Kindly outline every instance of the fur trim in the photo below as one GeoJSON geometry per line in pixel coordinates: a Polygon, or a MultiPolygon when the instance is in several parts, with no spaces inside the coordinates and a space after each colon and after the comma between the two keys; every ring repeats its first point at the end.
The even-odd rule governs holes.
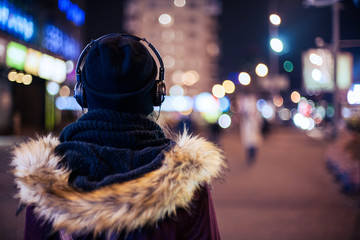
{"type": "Polygon", "coordinates": [[[63,168],[59,170],[58,162],[62,159],[54,154],[54,149],[59,143],[57,138],[50,136],[27,142],[22,144],[14,150],[14,157],[12,163],[15,180],[19,190],[17,196],[22,203],[35,206],[35,212],[41,217],[52,222],[54,230],[62,229],[70,233],[87,233],[94,232],[95,235],[101,231],[120,232],[124,230],[128,232],[148,224],[153,224],[169,215],[176,214],[176,208],[188,208],[195,191],[202,185],[210,183],[212,179],[219,178],[226,165],[222,152],[213,144],[203,139],[183,134],[177,140],[177,144],[169,151],[165,153],[165,157],[162,167],[140,178],[119,184],[115,184],[90,192],[81,192],[68,185],[69,170],[63,168]]]}

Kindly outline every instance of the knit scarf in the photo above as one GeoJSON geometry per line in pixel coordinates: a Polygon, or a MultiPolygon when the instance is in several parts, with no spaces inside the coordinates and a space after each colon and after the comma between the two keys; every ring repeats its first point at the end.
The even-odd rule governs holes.
{"type": "Polygon", "coordinates": [[[64,128],[60,135],[60,143],[55,150],[57,155],[64,156],[60,164],[69,168],[71,172],[69,179],[69,183],[85,191],[91,191],[104,186],[115,183],[119,183],[137,178],[160,167],[166,151],[175,143],[169,139],[166,138],[160,126],[143,115],[124,113],[103,109],[91,110],[73,123],[64,128]]]}

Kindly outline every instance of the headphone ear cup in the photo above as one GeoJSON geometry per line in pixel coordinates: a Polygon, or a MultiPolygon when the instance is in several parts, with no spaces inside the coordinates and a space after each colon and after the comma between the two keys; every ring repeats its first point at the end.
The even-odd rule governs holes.
{"type": "Polygon", "coordinates": [[[153,104],[155,106],[160,106],[165,99],[166,91],[166,87],[164,82],[160,80],[156,80],[154,86],[153,104]]]}
{"type": "Polygon", "coordinates": [[[83,85],[82,85],[81,81],[78,81],[75,86],[74,93],[74,97],[79,105],[83,108],[87,108],[87,105],[85,97],[83,85]]]}

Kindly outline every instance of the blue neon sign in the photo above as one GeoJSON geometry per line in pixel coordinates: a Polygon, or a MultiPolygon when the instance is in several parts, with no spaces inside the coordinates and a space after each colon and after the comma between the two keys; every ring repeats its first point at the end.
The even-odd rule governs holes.
{"type": "Polygon", "coordinates": [[[80,26],[84,24],[85,18],[85,13],[82,9],[78,7],[78,5],[73,3],[69,0],[58,0],[58,7],[60,11],[66,14],[66,18],[74,23],[76,24],[74,25],[80,26]]]}
{"type": "Polygon", "coordinates": [[[46,24],[43,29],[43,33],[42,46],[49,50],[50,51],[56,54],[58,54],[68,59],[76,59],[79,54],[80,50],[80,48],[78,42],[74,39],[70,37],[59,29],[53,25],[49,24],[46,24]]]}
{"type": "Polygon", "coordinates": [[[25,14],[11,4],[6,1],[0,1],[0,29],[20,38],[26,41],[30,41],[34,35],[35,29],[34,23],[32,17],[25,14]]]}

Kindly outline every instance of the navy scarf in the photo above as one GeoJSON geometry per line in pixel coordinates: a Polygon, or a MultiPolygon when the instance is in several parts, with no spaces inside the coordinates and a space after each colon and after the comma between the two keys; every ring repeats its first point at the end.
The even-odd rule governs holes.
{"type": "Polygon", "coordinates": [[[119,183],[137,178],[160,167],[166,151],[173,145],[173,141],[166,138],[160,126],[143,115],[131,114],[102,109],[90,111],[73,123],[64,128],[60,135],[60,143],[55,150],[56,154],[64,157],[60,164],[68,167],[71,171],[69,182],[76,187],[86,191],[91,191],[104,186],[114,183],[119,183]]]}

